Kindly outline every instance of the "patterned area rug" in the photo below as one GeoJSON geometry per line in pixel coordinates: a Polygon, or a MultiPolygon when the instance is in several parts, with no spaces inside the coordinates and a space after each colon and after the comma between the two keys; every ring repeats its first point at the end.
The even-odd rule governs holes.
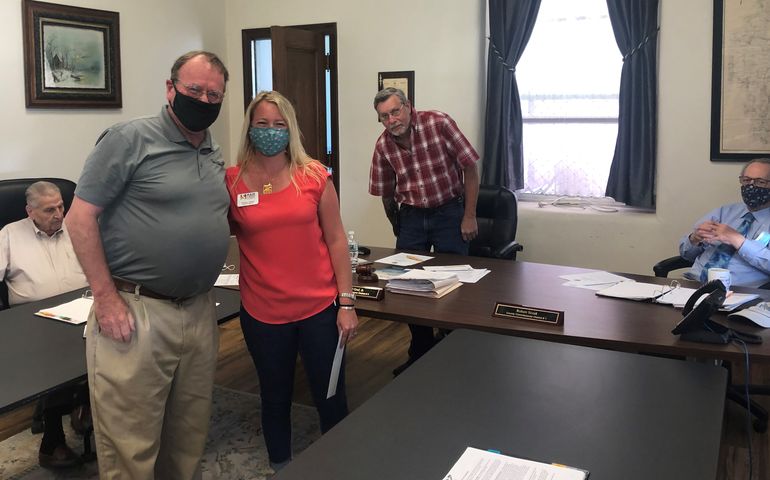
{"type": "MultiPolygon", "coordinates": [[[[213,397],[213,411],[209,436],[202,465],[204,480],[223,479],[247,479],[260,480],[273,473],[269,465],[260,425],[260,405],[259,396],[215,386],[213,397]]],[[[89,463],[80,468],[68,471],[54,472],[38,467],[37,456],[41,435],[34,435],[27,430],[0,443],[0,478],[10,480],[99,479],[96,462],[89,463]]],[[[317,414],[314,408],[294,404],[292,409],[293,439],[293,450],[296,455],[321,436],[317,414]]],[[[82,448],[82,443],[69,426],[69,418],[64,418],[65,432],[70,446],[77,451],[82,448]]]]}

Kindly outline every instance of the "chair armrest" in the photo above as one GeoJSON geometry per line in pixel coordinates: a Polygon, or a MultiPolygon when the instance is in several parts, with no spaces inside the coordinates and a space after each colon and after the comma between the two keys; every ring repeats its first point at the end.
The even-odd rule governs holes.
{"type": "Polygon", "coordinates": [[[670,272],[674,270],[692,267],[693,262],[680,256],[675,256],[664,259],[653,266],[653,270],[656,277],[667,277],[670,272]]]}
{"type": "Polygon", "coordinates": [[[523,246],[516,241],[512,241],[507,244],[495,250],[492,254],[494,258],[511,259],[515,259],[516,252],[523,251],[523,246]]]}

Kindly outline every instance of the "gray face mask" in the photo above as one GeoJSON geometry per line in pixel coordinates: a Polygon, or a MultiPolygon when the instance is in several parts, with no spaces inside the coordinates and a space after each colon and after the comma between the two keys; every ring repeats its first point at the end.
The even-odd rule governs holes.
{"type": "Polygon", "coordinates": [[[750,210],[755,210],[764,205],[770,202],[770,188],[759,187],[752,185],[741,185],[741,193],[743,201],[750,210]]]}

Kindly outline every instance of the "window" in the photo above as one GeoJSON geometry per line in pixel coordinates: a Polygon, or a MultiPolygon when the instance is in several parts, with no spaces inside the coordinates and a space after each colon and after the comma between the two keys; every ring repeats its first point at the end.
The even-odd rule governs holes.
{"type": "Polygon", "coordinates": [[[542,0],[533,33],[516,69],[522,107],[524,163],[524,192],[546,195],[603,197],[614,152],[617,133],[618,95],[622,58],[614,38],[605,0],[542,0]]]}

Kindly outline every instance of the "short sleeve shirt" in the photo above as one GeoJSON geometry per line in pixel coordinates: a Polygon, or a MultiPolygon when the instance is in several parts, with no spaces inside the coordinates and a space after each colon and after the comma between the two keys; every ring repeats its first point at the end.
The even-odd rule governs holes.
{"type": "Polygon", "coordinates": [[[298,190],[292,182],[285,188],[271,194],[259,195],[257,204],[239,205],[238,194],[252,193],[242,180],[234,183],[239,171],[237,166],[227,170],[227,181],[231,196],[230,217],[240,250],[240,284],[243,306],[252,317],[264,323],[281,324],[303,320],[327,308],[334,300],[337,294],[336,280],[328,248],[323,236],[319,216],[320,201],[328,180],[328,174],[319,163],[314,162],[309,168],[318,168],[323,177],[319,180],[298,172],[294,175],[298,190]]]}
{"type": "Polygon", "coordinates": [[[411,150],[403,149],[397,145],[391,133],[386,130],[381,134],[376,143],[371,166],[369,190],[370,194],[385,197],[393,197],[399,203],[403,203],[420,208],[434,208],[444,204],[464,193],[463,169],[478,162],[479,155],[450,116],[443,112],[413,110],[410,130],[411,150]]]}
{"type": "Polygon", "coordinates": [[[187,297],[207,291],[213,286],[226,256],[229,239],[229,228],[227,220],[228,195],[224,180],[224,164],[219,146],[213,142],[209,131],[198,149],[186,140],[164,107],[158,116],[142,118],[115,125],[104,132],[87,160],[75,192],[79,198],[104,209],[99,219],[99,228],[108,265],[112,275],[144,285],[155,292],[174,297],[187,297]]]}

